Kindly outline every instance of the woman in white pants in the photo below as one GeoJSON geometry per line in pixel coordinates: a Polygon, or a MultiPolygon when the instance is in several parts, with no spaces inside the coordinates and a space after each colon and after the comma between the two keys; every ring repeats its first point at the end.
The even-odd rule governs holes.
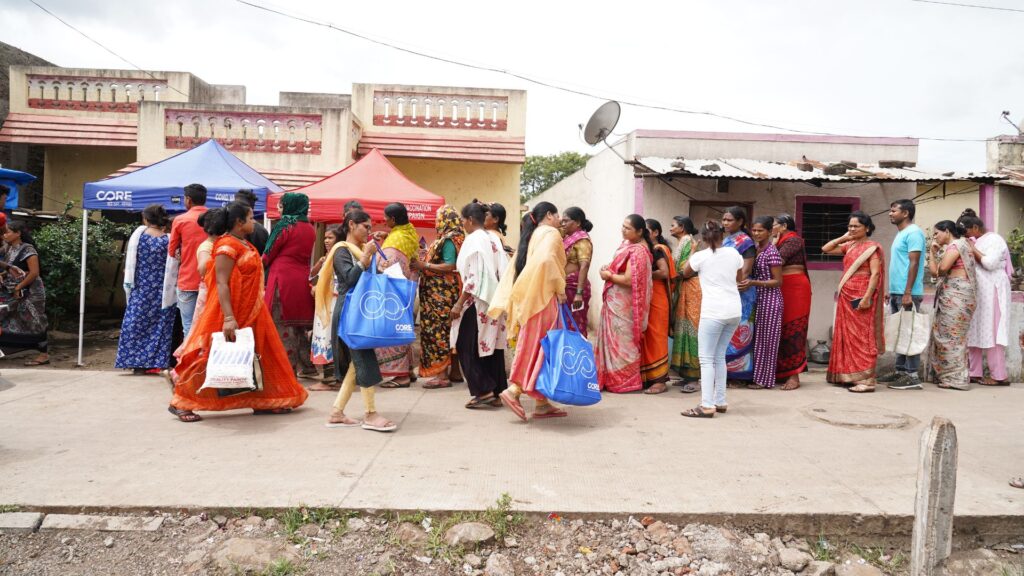
{"type": "Polygon", "coordinates": [[[709,221],[701,229],[701,239],[705,248],[693,254],[684,266],[683,275],[686,279],[698,275],[702,293],[700,320],[698,331],[698,353],[701,376],[701,405],[682,412],[684,417],[711,418],[718,412],[727,412],[726,381],[727,377],[726,352],[733,334],[739,324],[741,315],[740,284],[747,290],[743,275],[743,258],[733,247],[722,247],[723,230],[717,222],[709,221]]]}

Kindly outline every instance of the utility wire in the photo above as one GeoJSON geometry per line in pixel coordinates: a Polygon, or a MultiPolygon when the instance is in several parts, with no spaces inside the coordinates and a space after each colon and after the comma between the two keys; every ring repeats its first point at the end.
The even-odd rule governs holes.
{"type": "Polygon", "coordinates": [[[961,7],[992,10],[1013,12],[1024,13],[1024,9],[979,5],[967,4],[934,0],[910,0],[914,2],[961,7]]]}
{"type": "MultiPolygon", "coordinates": [[[[469,63],[430,53],[422,49],[408,48],[347,29],[339,27],[331,23],[289,13],[247,0],[236,0],[238,3],[296,21],[333,30],[371,43],[421,57],[445,63],[477,70],[505,75],[525,81],[532,84],[572,94],[603,100],[613,99],[625,105],[647,109],[718,118],[750,126],[803,134],[827,136],[851,136],[846,134],[795,129],[778,125],[758,122],[711,111],[691,110],[664,105],[649,104],[623,99],[611,98],[537,78],[513,71],[487,65],[469,63]]],[[[916,137],[909,137],[919,140],[953,142],[986,142],[988,139],[969,138],[916,137]]]]}
{"type": "MultiPolygon", "coordinates": [[[[31,3],[47,14],[60,22],[102,49],[155,80],[161,80],[148,71],[137,65],[91,37],[62,18],[49,10],[40,4],[35,0],[27,0],[31,3]]],[[[188,98],[188,94],[181,91],[167,83],[168,88],[188,98]]]]}

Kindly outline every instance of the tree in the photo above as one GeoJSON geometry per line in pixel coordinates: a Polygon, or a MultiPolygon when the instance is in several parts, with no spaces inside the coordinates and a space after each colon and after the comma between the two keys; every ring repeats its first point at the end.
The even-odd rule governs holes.
{"type": "Polygon", "coordinates": [[[558,182],[584,167],[590,156],[574,152],[562,152],[562,153],[543,156],[538,155],[528,156],[521,169],[521,201],[525,202],[548,189],[558,182]]]}

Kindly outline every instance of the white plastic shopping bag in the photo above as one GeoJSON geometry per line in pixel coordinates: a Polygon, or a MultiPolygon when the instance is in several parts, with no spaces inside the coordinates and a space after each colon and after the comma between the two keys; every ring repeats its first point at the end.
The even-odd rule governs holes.
{"type": "Polygon", "coordinates": [[[929,314],[910,310],[902,310],[888,316],[885,323],[885,330],[886,350],[895,353],[909,356],[918,355],[924,352],[929,342],[931,330],[931,318],[929,314]]]}
{"type": "Polygon", "coordinates": [[[243,328],[236,330],[234,342],[227,342],[222,332],[213,333],[210,354],[207,363],[205,380],[200,390],[210,388],[219,389],[231,389],[237,393],[259,389],[254,376],[254,362],[256,361],[253,328],[243,328]]]}

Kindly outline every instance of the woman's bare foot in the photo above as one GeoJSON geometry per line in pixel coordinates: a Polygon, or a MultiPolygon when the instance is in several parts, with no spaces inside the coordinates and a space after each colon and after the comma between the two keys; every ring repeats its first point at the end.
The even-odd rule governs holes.
{"type": "Polygon", "coordinates": [[[800,388],[800,382],[798,376],[792,376],[786,380],[781,389],[784,391],[791,391],[800,388]]]}
{"type": "Polygon", "coordinates": [[[311,385],[307,388],[310,391],[337,391],[340,386],[338,385],[332,385],[325,382],[318,382],[311,385]]]}
{"type": "Polygon", "coordinates": [[[363,424],[362,422],[348,417],[342,411],[332,410],[325,426],[329,428],[344,427],[357,427],[363,424]]]}
{"type": "Polygon", "coordinates": [[[380,415],[379,413],[374,412],[366,414],[366,415],[362,424],[363,429],[382,432],[389,432],[396,429],[397,425],[380,415]]]}

